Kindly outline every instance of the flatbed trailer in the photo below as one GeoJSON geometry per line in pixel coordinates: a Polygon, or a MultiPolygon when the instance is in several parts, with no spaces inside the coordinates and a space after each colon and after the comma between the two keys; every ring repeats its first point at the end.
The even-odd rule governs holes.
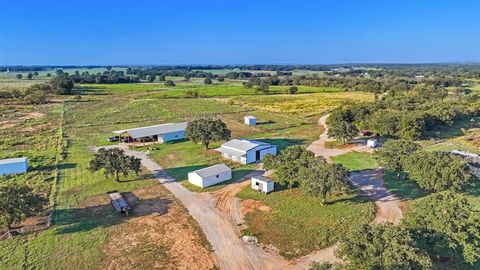
{"type": "Polygon", "coordinates": [[[115,210],[119,213],[123,213],[128,214],[128,210],[129,212],[131,209],[127,202],[124,198],[119,192],[115,190],[115,191],[106,192],[110,200],[111,204],[115,210]]]}

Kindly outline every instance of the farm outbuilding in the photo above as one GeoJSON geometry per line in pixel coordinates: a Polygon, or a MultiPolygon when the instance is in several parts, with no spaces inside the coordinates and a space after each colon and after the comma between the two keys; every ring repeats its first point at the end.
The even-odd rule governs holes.
{"type": "Polygon", "coordinates": [[[28,168],[28,159],[25,157],[19,157],[21,158],[16,158],[4,159],[0,160],[0,175],[17,174],[23,173],[27,172],[28,168]]]}
{"type": "Polygon", "coordinates": [[[238,139],[234,139],[221,145],[221,147],[217,148],[216,151],[220,152],[223,158],[230,159],[230,160],[244,164],[254,163],[263,160],[264,156],[268,154],[277,155],[277,147],[273,145],[263,142],[252,140],[238,139]]]}
{"type": "Polygon", "coordinates": [[[256,117],[252,116],[245,116],[244,119],[244,123],[247,125],[253,126],[256,125],[256,117]]]}
{"type": "Polygon", "coordinates": [[[376,148],[378,145],[378,140],[376,139],[368,139],[367,142],[367,146],[372,148],[376,148]]]}
{"type": "Polygon", "coordinates": [[[273,180],[264,176],[256,176],[251,178],[251,188],[258,191],[266,194],[273,191],[274,189],[274,184],[273,180]]]}
{"type": "Polygon", "coordinates": [[[148,142],[157,141],[161,143],[172,141],[180,140],[185,138],[185,131],[187,126],[187,122],[183,122],[179,123],[170,123],[158,125],[142,127],[122,130],[112,131],[121,137],[119,141],[132,142],[148,142]]]}
{"type": "Polygon", "coordinates": [[[219,164],[205,168],[188,173],[188,178],[189,182],[193,184],[202,188],[208,187],[222,182],[227,181],[232,179],[232,172],[230,168],[224,164],[219,164]]]}

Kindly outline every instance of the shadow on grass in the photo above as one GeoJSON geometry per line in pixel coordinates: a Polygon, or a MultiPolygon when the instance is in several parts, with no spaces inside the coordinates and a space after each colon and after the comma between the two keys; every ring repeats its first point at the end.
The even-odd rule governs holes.
{"type": "MultiPolygon", "coordinates": [[[[58,165],[58,169],[63,170],[68,169],[72,169],[77,167],[77,164],[75,163],[62,163],[58,165]]],[[[47,171],[54,170],[56,167],[56,165],[41,165],[37,167],[36,170],[41,171],[47,171]]]]}
{"type": "MultiPolygon", "coordinates": [[[[122,194],[132,208],[128,215],[117,213],[109,203],[104,203],[92,206],[88,206],[83,208],[61,209],[55,210],[55,223],[57,232],[61,234],[66,234],[89,231],[99,227],[110,227],[124,222],[131,218],[136,218],[153,214],[163,215],[168,213],[168,209],[173,201],[169,199],[156,198],[140,199],[134,194],[130,192],[124,192],[122,194]]],[[[107,197],[107,193],[103,196],[107,197]]]]}
{"type": "Polygon", "coordinates": [[[274,124],[277,122],[270,120],[266,120],[268,121],[257,122],[257,125],[265,125],[274,124]]]}
{"type": "Polygon", "coordinates": [[[208,165],[190,165],[192,166],[187,166],[171,168],[165,169],[165,170],[169,175],[178,180],[183,180],[187,179],[188,173],[193,171],[201,169],[210,166],[208,165]]]}
{"type": "Polygon", "coordinates": [[[398,180],[395,173],[390,171],[386,171],[384,180],[387,189],[392,193],[401,199],[414,200],[428,195],[428,193],[420,188],[416,183],[408,179],[404,179],[398,180]]]}
{"type": "Polygon", "coordinates": [[[257,139],[260,141],[271,144],[277,146],[277,149],[280,151],[290,146],[297,145],[302,145],[305,141],[305,139],[300,139],[280,138],[274,138],[270,139],[266,138],[268,139],[257,139]]]}

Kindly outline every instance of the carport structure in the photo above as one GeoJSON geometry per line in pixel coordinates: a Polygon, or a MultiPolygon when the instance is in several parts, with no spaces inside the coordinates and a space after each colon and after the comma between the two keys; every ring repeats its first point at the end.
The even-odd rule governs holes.
{"type": "Polygon", "coordinates": [[[185,138],[185,131],[187,126],[187,122],[183,122],[179,123],[170,123],[143,127],[128,129],[114,131],[112,132],[119,135],[121,143],[122,142],[132,143],[137,142],[158,142],[162,143],[170,141],[181,140],[185,138]]]}

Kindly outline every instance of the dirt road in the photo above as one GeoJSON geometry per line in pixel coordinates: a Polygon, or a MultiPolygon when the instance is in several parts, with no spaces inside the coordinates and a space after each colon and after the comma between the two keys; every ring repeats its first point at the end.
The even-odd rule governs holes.
{"type": "MultiPolygon", "coordinates": [[[[289,263],[277,254],[270,253],[259,247],[245,243],[241,240],[238,225],[241,221],[239,203],[234,195],[245,185],[249,183],[246,181],[230,185],[216,194],[191,192],[170,176],[155,162],[148,157],[148,153],[131,150],[123,148],[127,154],[141,159],[142,165],[152,172],[159,181],[171,192],[177,197],[188,210],[190,214],[198,223],[206,237],[212,246],[217,261],[217,265],[222,269],[281,269],[289,263]]],[[[264,171],[256,171],[251,174],[262,173],[264,171]]]]}
{"type": "MultiPolygon", "coordinates": [[[[270,252],[258,246],[241,241],[239,225],[243,223],[239,200],[234,196],[250,182],[240,180],[214,193],[197,193],[189,191],[169,175],[155,162],[148,157],[148,153],[136,151],[121,146],[127,154],[142,159],[142,165],[152,172],[159,181],[179,199],[188,210],[191,216],[196,220],[212,246],[217,261],[217,265],[222,269],[308,269],[312,262],[339,262],[334,254],[335,246],[318,251],[293,261],[288,261],[274,252],[270,252]]],[[[383,186],[383,171],[379,170],[352,173],[351,179],[353,183],[369,194],[375,201],[378,207],[376,222],[388,221],[396,224],[403,217],[398,204],[398,200],[383,186]]],[[[325,149],[325,142],[329,140],[325,122],[328,115],[319,119],[319,124],[325,126],[325,131],[318,140],[311,144],[308,149],[318,155],[324,156],[328,161],[333,156],[340,155],[351,151],[366,152],[372,152],[367,146],[358,144],[348,149],[325,149]]],[[[254,175],[263,174],[264,170],[256,170],[242,179],[247,179],[254,175]]]]}
{"type": "MultiPolygon", "coordinates": [[[[384,172],[381,168],[374,170],[369,170],[351,173],[351,179],[354,185],[355,185],[367,193],[375,202],[378,209],[375,220],[378,223],[386,221],[397,225],[403,216],[399,206],[399,200],[385,188],[383,178],[384,180],[384,172]]],[[[331,157],[347,153],[352,151],[361,152],[372,152],[372,149],[365,145],[365,143],[355,144],[351,147],[347,149],[331,149],[325,148],[325,142],[331,140],[327,135],[328,128],[326,124],[327,114],[319,119],[318,123],[324,127],[325,131],[320,135],[319,139],[311,144],[307,149],[315,153],[315,155],[324,157],[331,163],[331,157]]]]}
{"type": "Polygon", "coordinates": [[[328,128],[326,124],[326,119],[328,118],[328,114],[320,118],[318,122],[319,125],[323,126],[324,132],[320,136],[318,140],[313,142],[312,144],[307,147],[307,150],[310,150],[318,156],[323,156],[326,160],[331,162],[331,157],[341,155],[350,152],[354,151],[359,152],[372,152],[372,149],[366,145],[366,141],[359,140],[358,143],[352,145],[351,147],[343,149],[331,149],[325,147],[325,142],[329,141],[333,141],[333,139],[329,138],[327,132],[328,132],[328,128]]]}

